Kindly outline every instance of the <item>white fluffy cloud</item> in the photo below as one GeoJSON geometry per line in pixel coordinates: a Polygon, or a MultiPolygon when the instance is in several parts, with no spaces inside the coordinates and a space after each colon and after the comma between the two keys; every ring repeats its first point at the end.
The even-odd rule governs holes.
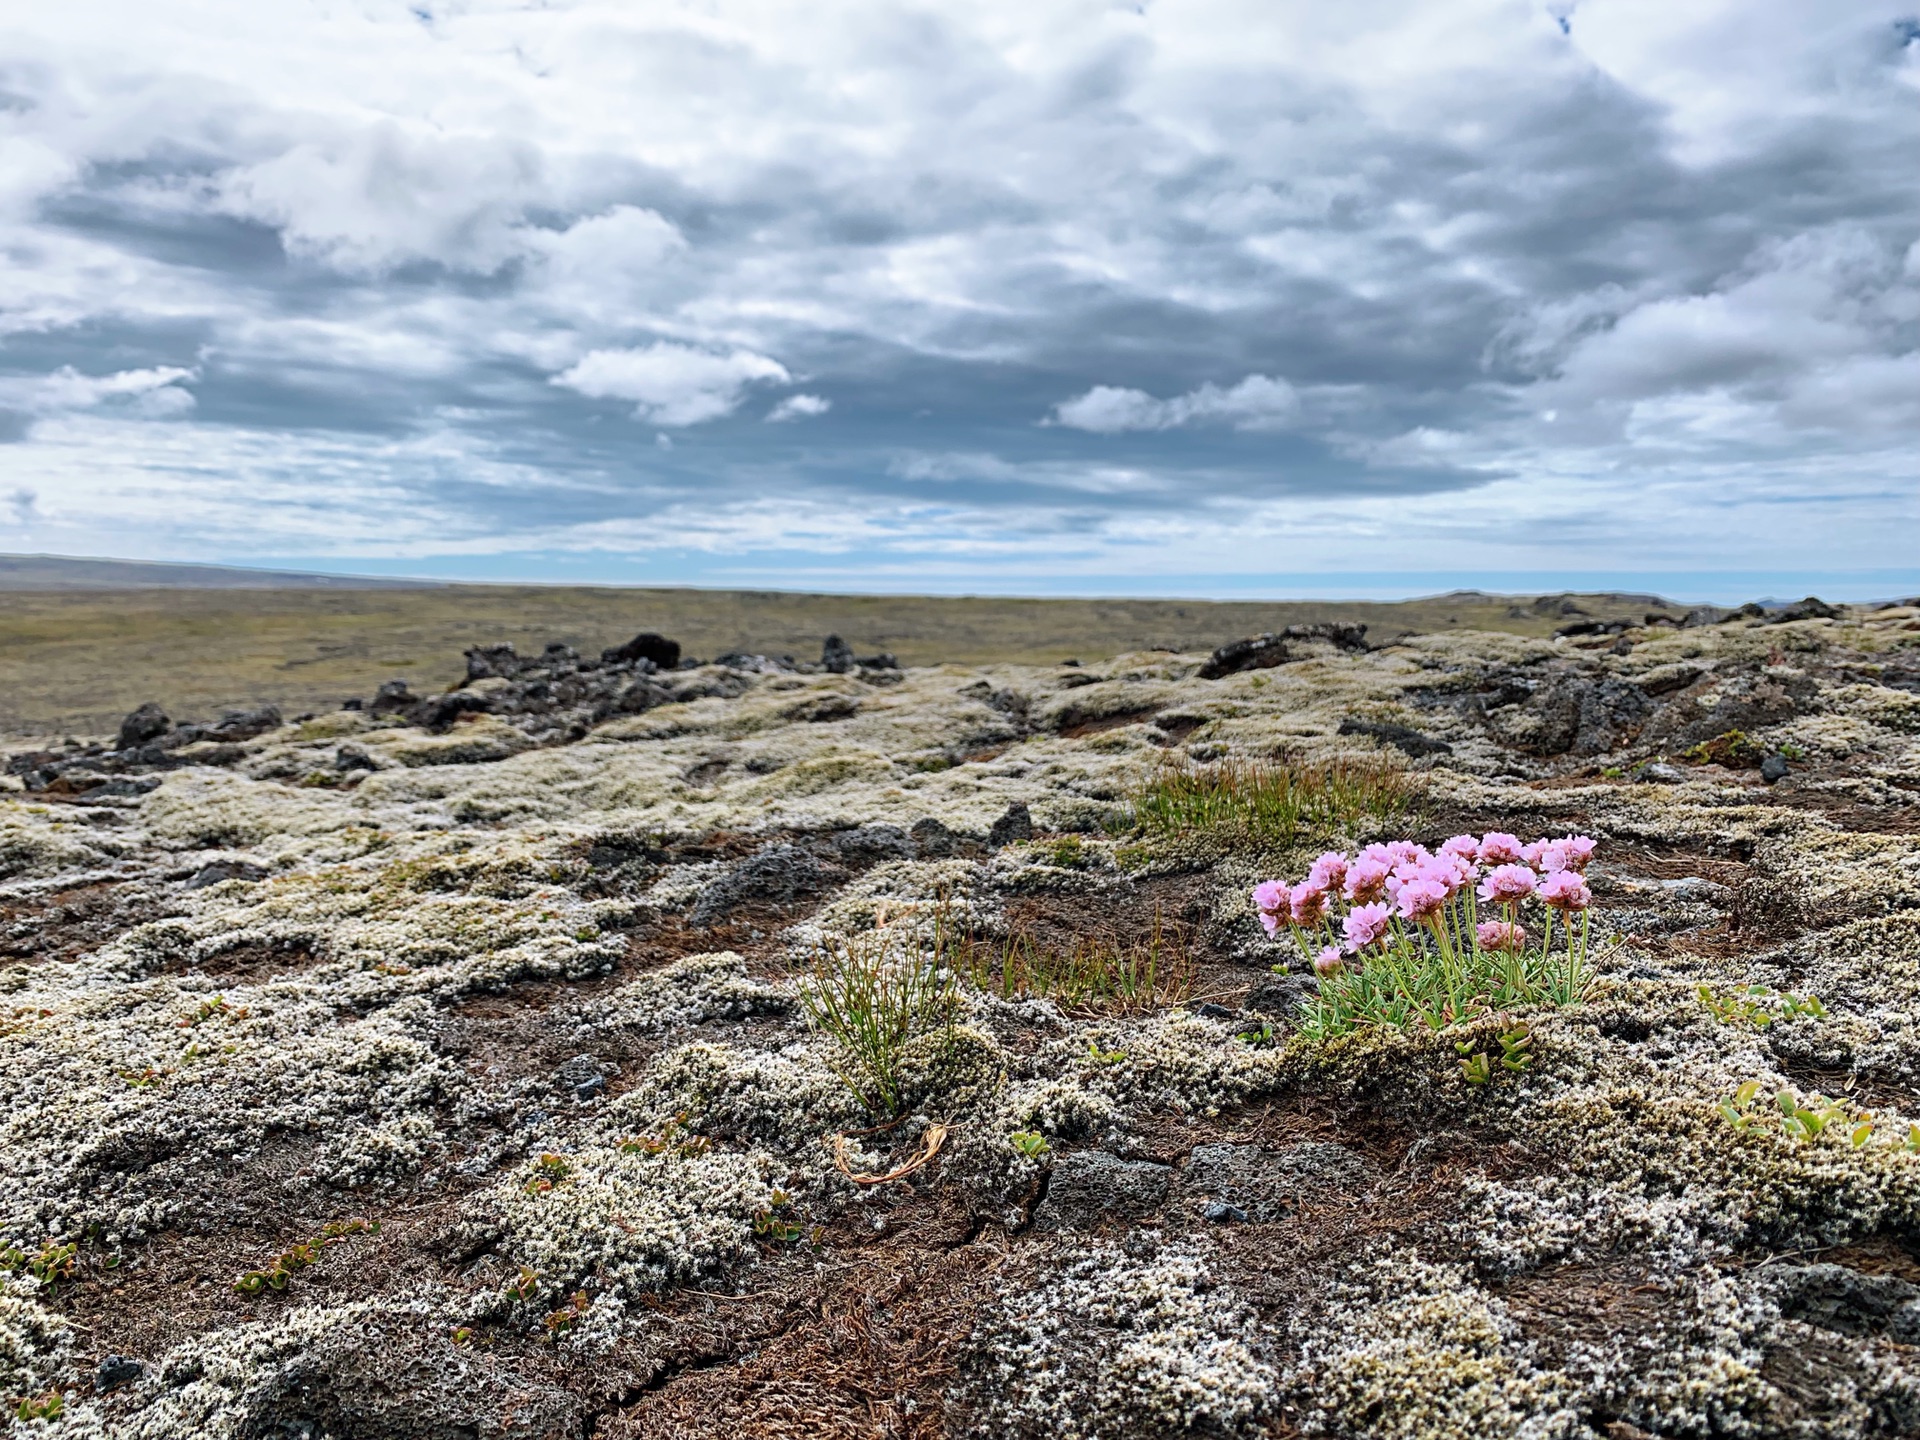
{"type": "Polygon", "coordinates": [[[1208,382],[1188,393],[1163,400],[1136,389],[1100,385],[1054,408],[1055,424],[1100,434],[1171,429],[1186,425],[1213,422],[1244,430],[1276,430],[1286,428],[1299,415],[1300,403],[1295,389],[1285,381],[1262,375],[1250,375],[1226,390],[1208,382]]]}
{"type": "Polygon", "coordinates": [[[740,405],[750,384],[785,383],[791,378],[784,366],[767,357],[741,350],[720,354],[660,341],[640,349],[594,350],[551,381],[592,398],[609,398],[636,402],[635,416],[660,426],[679,427],[724,417],[740,405]]]}
{"type": "Polygon", "coordinates": [[[825,415],[831,408],[831,401],[825,397],[809,394],[799,394],[785,398],[776,404],[766,417],[769,423],[781,423],[825,415]]]}

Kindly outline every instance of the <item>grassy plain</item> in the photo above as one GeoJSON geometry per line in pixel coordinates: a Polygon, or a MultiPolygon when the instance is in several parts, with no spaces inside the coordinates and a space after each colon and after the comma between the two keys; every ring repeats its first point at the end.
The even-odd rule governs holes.
{"type": "MultiPolygon", "coordinates": [[[[452,585],[432,588],[15,590],[0,592],[0,732],[18,735],[103,733],[144,700],[157,700],[177,719],[211,718],[223,709],[276,703],[289,713],[334,709],[347,697],[370,695],[384,680],[404,676],[418,692],[452,683],[463,674],[461,653],[471,645],[509,640],[525,654],[558,639],[591,654],[647,629],[666,633],[702,659],[734,650],[817,659],[823,636],[838,632],[861,654],[890,650],[903,664],[1086,661],[1157,647],[1201,652],[1238,637],[1318,619],[1365,622],[1375,643],[1408,633],[1477,628],[1545,636],[1563,622],[1557,607],[1499,596],[1459,594],[1400,603],[1231,602],[826,595],[691,589],[452,585]]],[[[1579,608],[1596,618],[1641,618],[1650,607],[1647,597],[1575,596],[1579,608]]]]}

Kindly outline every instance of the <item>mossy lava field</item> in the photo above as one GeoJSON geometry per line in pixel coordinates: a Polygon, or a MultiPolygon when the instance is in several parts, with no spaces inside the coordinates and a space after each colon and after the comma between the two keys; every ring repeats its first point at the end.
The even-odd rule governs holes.
{"type": "Polygon", "coordinates": [[[1081,665],[906,666],[830,646],[820,665],[738,654],[702,663],[649,636],[593,659],[532,644],[470,651],[464,684],[418,695],[399,685],[314,717],[131,715],[119,735],[11,756],[0,802],[0,1420],[20,1436],[336,1440],[1293,1436],[1561,1440],[1914,1436],[1920,1406],[1920,609],[1816,606],[1533,638],[1463,630],[1368,645],[1352,626],[1321,624],[1207,653],[1143,652],[1081,665]],[[1584,875],[1586,961],[1553,997],[1516,1006],[1461,991],[1447,1013],[1328,1026],[1311,953],[1263,925],[1254,887],[1303,880],[1322,852],[1492,834],[1594,839],[1584,875]]]}

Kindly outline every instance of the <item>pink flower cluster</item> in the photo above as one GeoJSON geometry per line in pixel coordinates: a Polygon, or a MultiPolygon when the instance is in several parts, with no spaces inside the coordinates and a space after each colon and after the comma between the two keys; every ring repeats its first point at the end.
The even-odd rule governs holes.
{"type": "Polygon", "coordinates": [[[1591,837],[1572,835],[1524,844],[1515,836],[1494,831],[1483,836],[1459,835],[1444,842],[1435,853],[1406,840],[1368,846],[1352,857],[1335,851],[1322,854],[1313,864],[1306,879],[1295,886],[1271,880],[1255,888],[1252,896],[1269,936],[1285,925],[1308,930],[1330,926],[1338,902],[1345,901],[1344,913],[1338,916],[1344,946],[1327,946],[1313,962],[1324,975],[1337,972],[1343,953],[1356,956],[1388,939],[1398,921],[1417,926],[1440,926],[1455,899],[1470,907],[1473,900],[1507,910],[1507,918],[1478,924],[1473,934],[1481,948],[1494,951],[1520,950],[1525,944],[1525,932],[1517,920],[1517,906],[1531,898],[1563,913],[1587,910],[1592,898],[1584,874],[1596,848],[1591,837]]]}

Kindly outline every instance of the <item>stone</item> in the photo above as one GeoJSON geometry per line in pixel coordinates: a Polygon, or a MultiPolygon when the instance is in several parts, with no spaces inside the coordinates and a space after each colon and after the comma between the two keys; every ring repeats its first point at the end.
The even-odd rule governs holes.
{"type": "Polygon", "coordinates": [[[1062,1157],[1051,1170],[1046,1197],[1034,1212],[1034,1227],[1042,1232],[1093,1230],[1106,1220],[1137,1221],[1155,1215],[1166,1202],[1173,1179],[1172,1167],[1148,1161],[1127,1161],[1106,1151],[1078,1151],[1062,1157]]]}
{"type": "Polygon", "coordinates": [[[829,673],[846,674],[856,668],[857,662],[850,645],[835,633],[826,637],[822,648],[821,667],[829,673]]]}
{"type": "Polygon", "coordinates": [[[1034,827],[1028,807],[1025,803],[1016,801],[1010,804],[1006,810],[991,826],[988,835],[988,845],[996,849],[1007,844],[1032,840],[1034,833],[1034,827]]]}
{"type": "Polygon", "coordinates": [[[149,701],[143,704],[126,716],[119,726],[117,748],[121,750],[137,749],[163,735],[172,728],[171,720],[157,703],[149,701]]]}
{"type": "Polygon", "coordinates": [[[1612,677],[1596,680],[1564,674],[1542,689],[1532,703],[1541,723],[1524,748],[1539,756],[1570,754],[1586,757],[1608,753],[1634,740],[1655,709],[1652,699],[1641,686],[1612,677]]]}
{"type": "Polygon", "coordinates": [[[140,1360],[116,1354],[108,1354],[96,1368],[93,1384],[96,1394],[104,1394],[136,1381],[144,1374],[145,1367],[140,1360]]]}
{"type": "Polygon", "coordinates": [[[442,733],[450,728],[462,714],[485,712],[491,707],[487,696],[463,690],[457,690],[430,697],[419,702],[408,712],[408,717],[415,725],[434,733],[442,733]]]}
{"type": "Polygon", "coordinates": [[[265,879],[270,872],[265,867],[249,862],[237,860],[221,860],[208,863],[196,871],[187,880],[184,888],[190,891],[204,888],[231,880],[255,882],[265,879]]]}
{"type": "Polygon", "coordinates": [[[794,845],[780,845],[764,850],[737,863],[701,891],[689,916],[689,922],[699,927],[717,924],[738,908],[749,903],[788,903],[817,895],[845,873],[828,868],[806,850],[794,845]]]}
{"type": "Polygon", "coordinates": [[[1217,1003],[1207,1002],[1196,1007],[1193,1013],[1202,1018],[1231,1021],[1237,1018],[1237,1012],[1229,1007],[1217,1003]]]}
{"type": "Polygon", "coordinates": [[[1243,1005],[1244,1010],[1258,1014],[1289,1018],[1299,1013],[1318,993],[1317,981],[1312,976],[1281,974],[1260,982],[1250,990],[1243,1005]]]}
{"type": "Polygon", "coordinates": [[[334,768],[343,773],[358,771],[373,771],[378,769],[378,765],[362,746],[350,744],[344,744],[335,751],[334,768]]]}
{"type": "Polygon", "coordinates": [[[1804,599],[1781,608],[1768,616],[1768,623],[1777,624],[1810,619],[1830,619],[1839,618],[1842,612],[1836,607],[1810,595],[1804,599]]]}
{"type": "Polygon", "coordinates": [[[1216,679],[1249,670],[1272,668],[1288,662],[1292,657],[1287,641],[1327,642],[1342,650],[1358,652],[1368,649],[1365,640],[1366,626],[1339,622],[1319,622],[1310,624],[1287,626],[1282,630],[1234,641],[1217,648],[1199,670],[1199,679],[1216,679]]]}
{"type": "Polygon", "coordinates": [[[908,834],[919,855],[928,858],[943,858],[951,856],[958,847],[958,838],[950,828],[936,818],[924,816],[910,827],[908,834]]]}
{"type": "Polygon", "coordinates": [[[1699,606],[1689,609],[1680,622],[1681,628],[1695,628],[1717,624],[1723,617],[1725,612],[1714,606],[1699,606]]]}
{"type": "Polygon", "coordinates": [[[1452,753],[1452,745],[1407,726],[1388,722],[1370,722],[1349,717],[1342,721],[1336,733],[1342,735],[1361,735],[1394,746],[1413,758],[1452,753]]]}
{"type": "Polygon", "coordinates": [[[604,650],[601,657],[604,664],[635,664],[644,661],[660,670],[672,670],[681,664],[682,648],[679,643],[655,632],[642,632],[620,646],[604,650]]]}
{"type": "Polygon", "coordinates": [[[1776,753],[1767,756],[1762,762],[1760,768],[1760,777],[1770,785],[1786,778],[1791,772],[1790,765],[1784,757],[1776,753]]]}
{"type": "Polygon", "coordinates": [[[1201,1199],[1203,1215],[1208,1202],[1231,1206],[1253,1223],[1267,1223],[1296,1208],[1302,1199],[1331,1192],[1346,1195],[1366,1189],[1379,1177],[1378,1166],[1347,1147],[1328,1142],[1312,1142],[1275,1150],[1254,1144],[1219,1143],[1196,1146],[1180,1178],[1183,1190],[1201,1199]]]}
{"type": "Polygon", "coordinates": [[[1686,773],[1678,767],[1664,762],[1651,762],[1642,766],[1633,773],[1633,778],[1638,781],[1669,784],[1683,782],[1687,777],[1686,773]]]}
{"type": "Polygon", "coordinates": [[[371,714],[378,716],[398,713],[409,709],[417,703],[405,679],[398,678],[382,683],[368,709],[371,714]]]}
{"type": "Polygon", "coordinates": [[[1867,1274],[1839,1264],[1819,1263],[1789,1268],[1774,1279],[1784,1316],[1822,1329],[1852,1336],[1879,1336],[1907,1346],[1920,1343],[1920,1286],[1891,1275],[1867,1274]]]}
{"type": "Polygon", "coordinates": [[[282,713],[276,706],[266,705],[253,710],[224,712],[220,721],[206,729],[206,737],[225,742],[238,742],[253,739],[279,728],[283,723],[282,713]]]}
{"type": "Polygon", "coordinates": [[[467,678],[470,682],[482,679],[497,677],[511,678],[519,672],[520,664],[515,648],[511,643],[501,643],[474,647],[465,651],[467,678]]]}
{"type": "Polygon", "coordinates": [[[1249,1223],[1249,1216],[1245,1211],[1236,1206],[1220,1201],[1206,1203],[1201,1214],[1206,1220],[1217,1223],[1249,1223]]]}
{"type": "Polygon", "coordinates": [[[894,824],[877,823],[835,833],[832,838],[833,853],[839,862],[853,868],[863,868],[893,860],[910,860],[916,858],[916,847],[906,831],[894,824]]]}

